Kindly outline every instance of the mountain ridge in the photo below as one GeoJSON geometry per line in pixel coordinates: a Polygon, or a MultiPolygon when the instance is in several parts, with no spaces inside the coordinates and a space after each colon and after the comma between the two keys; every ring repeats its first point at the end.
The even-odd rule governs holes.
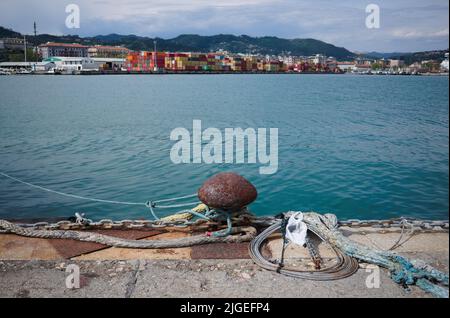
{"type": "MultiPolygon", "coordinates": [[[[342,47],[338,47],[332,44],[318,40],[309,38],[303,39],[286,39],[273,36],[252,37],[247,35],[243,35],[221,34],[209,36],[204,36],[196,34],[182,34],[171,39],[155,38],[133,35],[123,35],[115,33],[106,35],[99,35],[91,37],[81,37],[77,35],[65,35],[59,36],[48,34],[40,34],[35,37],[30,35],[27,40],[32,44],[37,45],[48,42],[77,43],[89,45],[99,44],[100,45],[122,45],[132,50],[153,50],[155,40],[157,41],[158,49],[166,51],[185,51],[208,52],[224,50],[234,53],[241,53],[279,55],[305,55],[322,54],[335,57],[340,60],[355,58],[356,54],[342,47]]],[[[20,37],[24,35],[9,29],[0,26],[0,37],[20,37]]]]}
{"type": "MultiPolygon", "coordinates": [[[[357,57],[396,59],[402,59],[410,64],[423,58],[435,58],[439,60],[443,60],[443,53],[449,50],[440,50],[417,52],[352,52],[343,47],[339,47],[329,43],[311,38],[298,39],[287,39],[271,36],[254,37],[247,35],[220,34],[209,36],[204,36],[196,34],[181,34],[176,37],[169,39],[157,37],[153,38],[131,34],[126,35],[114,33],[104,35],[98,35],[90,37],[81,37],[77,35],[62,35],[40,34],[36,36],[28,36],[27,40],[32,44],[37,45],[48,42],[77,43],[88,45],[122,45],[132,50],[147,50],[152,51],[154,47],[154,40],[157,40],[158,50],[171,51],[181,51],[210,52],[222,49],[234,53],[242,53],[278,55],[290,55],[307,56],[317,54],[322,54],[335,57],[339,60],[353,59],[357,57]]],[[[21,33],[0,26],[0,38],[7,37],[23,37],[21,33]]]]}

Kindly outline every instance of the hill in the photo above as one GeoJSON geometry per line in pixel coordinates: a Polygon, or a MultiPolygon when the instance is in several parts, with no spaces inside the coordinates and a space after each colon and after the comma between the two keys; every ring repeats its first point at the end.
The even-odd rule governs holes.
{"type": "MultiPolygon", "coordinates": [[[[58,36],[47,34],[41,34],[36,37],[31,36],[27,37],[28,41],[36,45],[48,42],[77,43],[89,45],[99,44],[102,45],[122,45],[133,50],[153,50],[154,40],[157,40],[158,46],[158,50],[171,51],[185,51],[206,52],[224,50],[234,53],[244,53],[278,55],[289,55],[306,56],[316,54],[324,54],[328,56],[333,56],[340,60],[356,57],[355,54],[344,48],[340,47],[314,39],[285,39],[271,36],[259,37],[253,37],[245,35],[236,36],[236,35],[221,34],[212,36],[203,36],[192,34],[186,34],[170,39],[154,38],[131,35],[122,35],[116,34],[104,35],[100,35],[92,37],[80,37],[76,35],[70,35],[58,36]]],[[[0,27],[0,37],[18,37],[22,34],[0,27]]]]}
{"type": "Polygon", "coordinates": [[[22,36],[21,34],[10,29],[5,28],[0,26],[0,38],[20,37],[22,36]]]}
{"type": "Polygon", "coordinates": [[[443,61],[445,57],[445,53],[449,52],[448,48],[447,50],[437,50],[433,51],[417,52],[404,55],[401,55],[393,57],[399,59],[404,60],[407,65],[417,62],[419,62],[427,60],[436,60],[440,62],[442,62],[443,61]]]}

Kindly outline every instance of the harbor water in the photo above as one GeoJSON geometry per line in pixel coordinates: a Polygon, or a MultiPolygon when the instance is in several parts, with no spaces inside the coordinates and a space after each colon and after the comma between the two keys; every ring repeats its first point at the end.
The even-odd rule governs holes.
{"type": "MultiPolygon", "coordinates": [[[[342,219],[354,218],[367,219],[408,216],[432,219],[448,219],[449,199],[449,77],[318,75],[193,75],[125,76],[0,76],[0,171],[26,181],[55,190],[77,195],[110,200],[142,202],[195,193],[205,179],[218,172],[235,171],[250,180],[260,193],[251,210],[258,215],[271,215],[290,210],[332,212],[342,219]],[[169,157],[174,141],[169,140],[171,131],[180,126],[192,131],[193,120],[201,120],[204,128],[279,128],[279,168],[275,175],[260,175],[259,164],[174,164],[169,157]]],[[[151,217],[145,206],[124,206],[78,200],[38,190],[0,176],[0,218],[41,218],[70,216],[77,212],[84,212],[90,218],[134,219],[151,217]]],[[[174,211],[156,210],[161,216],[174,211]]]]}

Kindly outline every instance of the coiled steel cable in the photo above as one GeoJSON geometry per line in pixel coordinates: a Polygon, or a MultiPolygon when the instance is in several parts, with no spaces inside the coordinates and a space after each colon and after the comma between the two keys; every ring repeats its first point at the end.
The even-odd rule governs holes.
{"type": "MultiPolygon", "coordinates": [[[[337,263],[332,266],[323,268],[323,269],[311,271],[305,270],[293,270],[279,267],[279,265],[271,262],[264,257],[261,252],[261,247],[270,235],[281,229],[281,221],[272,225],[266,229],[260,234],[252,240],[249,246],[249,252],[252,259],[255,263],[266,270],[275,271],[287,276],[310,280],[321,281],[336,280],[348,277],[354,274],[359,268],[358,262],[353,258],[346,255],[336,248],[332,247],[338,259],[337,263]]],[[[318,234],[310,230],[314,234],[324,241],[318,234]]]]}

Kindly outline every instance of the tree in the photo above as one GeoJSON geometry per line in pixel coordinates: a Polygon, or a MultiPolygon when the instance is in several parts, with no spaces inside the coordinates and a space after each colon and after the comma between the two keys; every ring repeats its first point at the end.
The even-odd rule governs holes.
{"type": "MultiPolygon", "coordinates": [[[[24,52],[20,51],[10,51],[8,55],[8,60],[11,62],[24,62],[25,60],[24,52]]],[[[29,62],[33,62],[37,61],[37,56],[32,48],[28,48],[27,51],[27,61],[29,62]]]]}
{"type": "Polygon", "coordinates": [[[371,66],[372,70],[380,70],[382,67],[382,65],[378,63],[373,63],[371,66]]]}

